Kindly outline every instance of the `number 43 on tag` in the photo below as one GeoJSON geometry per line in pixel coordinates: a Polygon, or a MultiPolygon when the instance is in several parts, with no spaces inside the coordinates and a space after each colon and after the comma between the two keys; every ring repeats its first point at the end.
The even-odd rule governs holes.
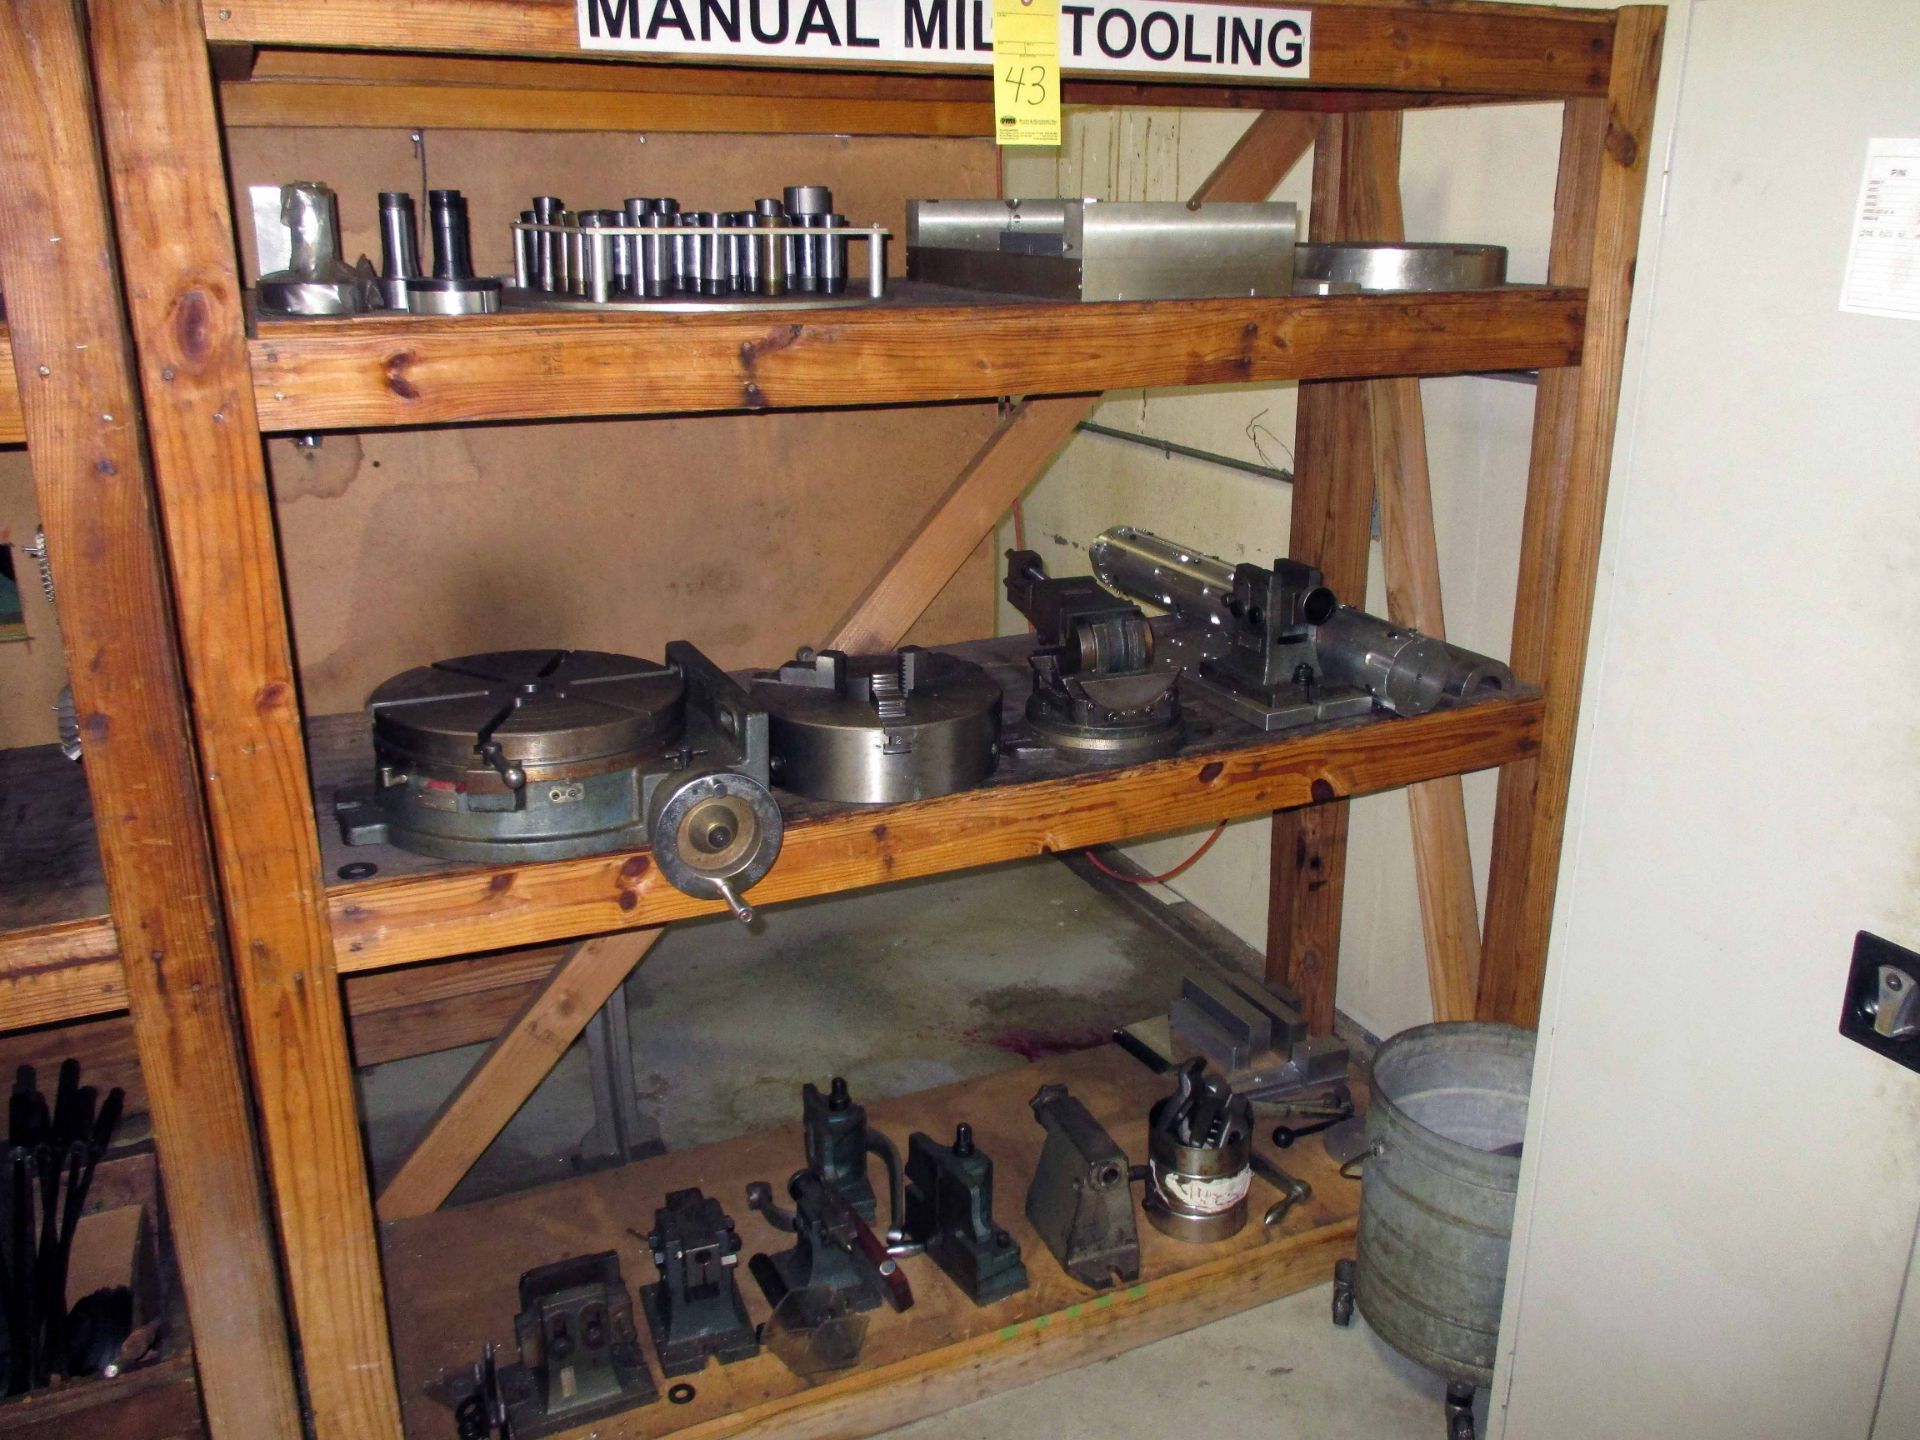
{"type": "Polygon", "coordinates": [[[1057,146],[1062,143],[1059,74],[1060,0],[994,0],[993,48],[995,71],[995,138],[999,145],[1057,146]]]}

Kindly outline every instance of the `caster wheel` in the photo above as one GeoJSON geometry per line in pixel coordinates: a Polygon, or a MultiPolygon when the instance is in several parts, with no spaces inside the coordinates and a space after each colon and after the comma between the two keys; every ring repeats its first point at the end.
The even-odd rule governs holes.
{"type": "Polygon", "coordinates": [[[1473,1411],[1474,1388],[1466,1385],[1449,1385],[1445,1404],[1447,1421],[1447,1440],[1475,1440],[1476,1426],[1473,1411]]]}
{"type": "Polygon", "coordinates": [[[1355,1263],[1351,1258],[1336,1261],[1331,1309],[1332,1324],[1342,1328],[1350,1326],[1353,1318],[1355,1303],[1354,1295],[1355,1263]]]}

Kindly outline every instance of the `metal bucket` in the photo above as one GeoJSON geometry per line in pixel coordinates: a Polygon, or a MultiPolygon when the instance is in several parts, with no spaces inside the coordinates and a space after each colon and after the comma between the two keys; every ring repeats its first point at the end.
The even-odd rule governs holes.
{"type": "Polygon", "coordinates": [[[1507,1025],[1459,1022],[1420,1026],[1389,1039],[1376,1054],[1366,1130],[1373,1149],[1365,1163],[1357,1245],[1356,1302],[1373,1329],[1398,1351],[1457,1384],[1486,1387],[1491,1381],[1509,1250],[1534,1051],[1534,1032],[1507,1025]]]}

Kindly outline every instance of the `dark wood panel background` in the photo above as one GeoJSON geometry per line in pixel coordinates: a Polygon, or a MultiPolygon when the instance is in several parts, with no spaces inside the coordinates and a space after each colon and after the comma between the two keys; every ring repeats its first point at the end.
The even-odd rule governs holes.
{"type": "MultiPolygon", "coordinates": [[[[690,638],[728,667],[775,661],[801,643],[819,643],[992,428],[990,405],[494,427],[327,436],[315,451],[281,439],[268,443],[308,713],[354,710],[384,677],[424,660],[499,646],[585,645],[658,657],[668,639],[690,638]]],[[[431,183],[467,194],[479,267],[504,271],[509,263],[507,223],[538,193],[556,193],[573,206],[614,206],[628,194],[673,194],[688,208],[739,208],[790,183],[828,183],[850,219],[893,227],[892,269],[903,269],[906,198],[994,194],[998,159],[986,141],[835,137],[429,132],[425,135],[431,183]]],[[[247,185],[316,177],[339,192],[346,253],[378,255],[377,191],[420,188],[420,165],[407,131],[236,129],[228,139],[237,213],[248,215],[247,185]]],[[[992,626],[995,572],[984,546],[944,592],[911,638],[936,644],[988,634],[992,626]]],[[[256,273],[250,224],[241,226],[248,279],[256,273]]]]}

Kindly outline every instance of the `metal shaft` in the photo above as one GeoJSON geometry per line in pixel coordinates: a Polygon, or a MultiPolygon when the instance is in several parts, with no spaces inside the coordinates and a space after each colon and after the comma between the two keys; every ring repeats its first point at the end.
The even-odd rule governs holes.
{"type": "MultiPolygon", "coordinates": [[[[537,287],[539,266],[539,241],[542,237],[532,231],[520,230],[515,232],[515,283],[517,288],[526,289],[537,287]]],[[[524,224],[538,224],[538,215],[534,210],[520,212],[520,221],[524,224]]]]}
{"type": "MultiPolygon", "coordinates": [[[[535,281],[541,290],[550,292],[560,289],[563,271],[560,256],[563,238],[553,232],[539,232],[535,238],[535,281]]],[[[564,211],[564,203],[556,196],[536,196],[534,200],[534,212],[538,222],[544,225],[556,225],[564,211]]]]}
{"type": "MultiPolygon", "coordinates": [[[[788,269],[792,288],[803,293],[816,293],[820,288],[819,279],[822,263],[823,240],[812,237],[788,236],[788,269]]],[[[810,227],[818,223],[824,224],[824,217],[832,213],[833,199],[830,188],[817,185],[787,186],[783,193],[783,205],[793,224],[810,227]]]]}
{"type": "Polygon", "coordinates": [[[592,233],[616,223],[614,212],[603,210],[591,210],[582,213],[578,219],[582,229],[582,283],[585,297],[597,303],[606,303],[612,296],[614,264],[612,254],[614,237],[592,233]]]}
{"type": "MultiPolygon", "coordinates": [[[[847,284],[848,242],[844,237],[836,238],[829,236],[814,242],[818,246],[819,288],[822,293],[839,294],[846,292],[847,284]]],[[[822,218],[822,223],[829,231],[846,229],[847,221],[844,215],[830,213],[822,218]]]]}
{"type": "MultiPolygon", "coordinates": [[[[789,237],[770,235],[753,243],[760,254],[759,260],[761,293],[770,296],[785,295],[791,271],[789,237]]],[[[755,201],[755,223],[769,229],[786,225],[789,221],[783,201],[777,198],[767,197],[755,201]]]]}
{"type": "Polygon", "coordinates": [[[379,198],[382,250],[381,286],[389,308],[404,310],[407,306],[406,280],[420,276],[416,210],[412,196],[405,192],[380,192],[379,198]]]}
{"type": "Polygon", "coordinates": [[[1221,626],[1227,621],[1226,604],[1233,590],[1234,566],[1150,533],[1124,526],[1110,528],[1098,537],[1089,551],[1094,572],[1103,584],[1128,597],[1162,608],[1191,623],[1221,626]]]}
{"type": "Polygon", "coordinates": [[[431,190],[429,194],[434,256],[432,276],[437,279],[465,280],[473,278],[466,202],[458,190],[431,190]]]}
{"type": "MultiPolygon", "coordinates": [[[[736,293],[761,294],[763,261],[760,238],[756,236],[732,236],[733,272],[733,288],[736,293]]],[[[729,222],[744,227],[756,226],[760,218],[755,211],[734,212],[729,222]]]]}

